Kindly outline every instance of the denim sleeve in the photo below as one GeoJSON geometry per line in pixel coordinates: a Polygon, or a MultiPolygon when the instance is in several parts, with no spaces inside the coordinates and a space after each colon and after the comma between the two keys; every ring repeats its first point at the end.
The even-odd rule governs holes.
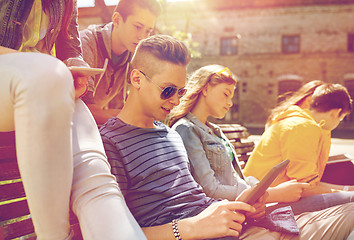
{"type": "Polygon", "coordinates": [[[65,60],[70,59],[76,59],[74,64],[66,64],[69,65],[82,66],[87,65],[84,61],[82,56],[81,43],[79,38],[78,25],[78,10],[76,4],[75,6],[72,18],[69,27],[68,31],[71,38],[66,38],[63,31],[66,31],[62,29],[59,34],[55,43],[56,53],[56,57],[61,60],[65,62],[65,60]]]}
{"type": "Polygon", "coordinates": [[[215,176],[215,173],[211,167],[205,151],[203,147],[202,141],[193,127],[182,124],[176,127],[176,131],[180,134],[183,140],[188,156],[192,169],[192,174],[195,179],[202,187],[207,196],[217,199],[219,198],[226,199],[233,201],[243,190],[249,187],[242,181],[235,181],[235,185],[225,185],[219,182],[215,176]]]}

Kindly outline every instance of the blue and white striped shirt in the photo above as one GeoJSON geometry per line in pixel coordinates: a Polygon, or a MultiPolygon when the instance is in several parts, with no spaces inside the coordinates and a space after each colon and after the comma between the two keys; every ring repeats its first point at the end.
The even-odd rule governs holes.
{"type": "Polygon", "coordinates": [[[173,218],[182,218],[195,215],[207,207],[215,200],[208,197],[203,193],[202,189],[195,181],[190,172],[187,154],[181,138],[178,133],[159,122],[155,122],[156,128],[141,128],[130,125],[123,122],[117,118],[111,118],[100,130],[108,159],[112,167],[112,172],[116,177],[123,194],[130,210],[138,222],[142,227],[158,225],[170,222],[173,218]]]}

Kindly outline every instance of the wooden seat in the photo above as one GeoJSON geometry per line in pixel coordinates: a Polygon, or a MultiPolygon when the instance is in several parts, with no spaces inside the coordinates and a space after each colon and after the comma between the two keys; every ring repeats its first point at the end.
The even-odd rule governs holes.
{"type": "Polygon", "coordinates": [[[227,138],[228,138],[235,148],[237,155],[239,161],[241,166],[239,167],[243,168],[245,165],[249,157],[255,146],[254,142],[248,139],[250,135],[245,127],[239,124],[218,124],[218,125],[221,129],[227,138]]]}
{"type": "MultiPolygon", "coordinates": [[[[28,207],[26,197],[18,168],[16,155],[15,140],[15,136],[14,132],[7,132],[5,133],[1,132],[0,135],[0,240],[5,240],[18,238],[25,239],[36,239],[36,238],[32,221],[28,207]]],[[[82,239],[82,237],[78,220],[73,212],[71,210],[70,219],[71,227],[74,233],[73,239],[77,240],[82,239]]]]}

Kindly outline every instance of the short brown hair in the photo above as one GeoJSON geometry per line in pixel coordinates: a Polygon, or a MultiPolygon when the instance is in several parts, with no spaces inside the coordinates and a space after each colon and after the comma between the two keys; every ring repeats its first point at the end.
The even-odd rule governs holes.
{"type": "Polygon", "coordinates": [[[319,112],[325,112],[329,111],[333,109],[337,109],[341,108],[342,110],[340,114],[349,113],[352,111],[352,100],[346,88],[340,84],[332,84],[326,83],[316,89],[313,94],[311,100],[310,105],[310,109],[313,109],[319,112]]]}
{"type": "Polygon", "coordinates": [[[158,67],[159,61],[163,62],[167,62],[178,65],[186,66],[189,62],[191,58],[189,50],[183,42],[172,37],[167,35],[154,35],[140,41],[136,49],[130,64],[130,68],[128,72],[128,76],[130,76],[130,72],[134,69],[138,69],[143,71],[148,70],[148,72],[151,77],[155,72],[159,71],[158,67]]]}
{"type": "Polygon", "coordinates": [[[119,12],[125,22],[128,16],[133,14],[134,8],[136,6],[138,6],[144,9],[148,9],[150,12],[156,16],[159,16],[161,12],[161,6],[158,0],[120,0],[115,9],[114,12],[119,12]]]}

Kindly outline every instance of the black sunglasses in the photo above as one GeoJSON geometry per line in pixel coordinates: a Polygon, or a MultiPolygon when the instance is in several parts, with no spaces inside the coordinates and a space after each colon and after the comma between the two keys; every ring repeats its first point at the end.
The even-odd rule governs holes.
{"type": "Polygon", "coordinates": [[[187,90],[184,88],[178,89],[178,88],[174,86],[170,86],[163,88],[162,88],[159,86],[150,78],[143,72],[139,70],[137,70],[141,73],[155,85],[162,91],[160,95],[160,98],[164,100],[165,100],[172,97],[177,91],[178,93],[178,97],[180,98],[184,96],[187,90]]]}

